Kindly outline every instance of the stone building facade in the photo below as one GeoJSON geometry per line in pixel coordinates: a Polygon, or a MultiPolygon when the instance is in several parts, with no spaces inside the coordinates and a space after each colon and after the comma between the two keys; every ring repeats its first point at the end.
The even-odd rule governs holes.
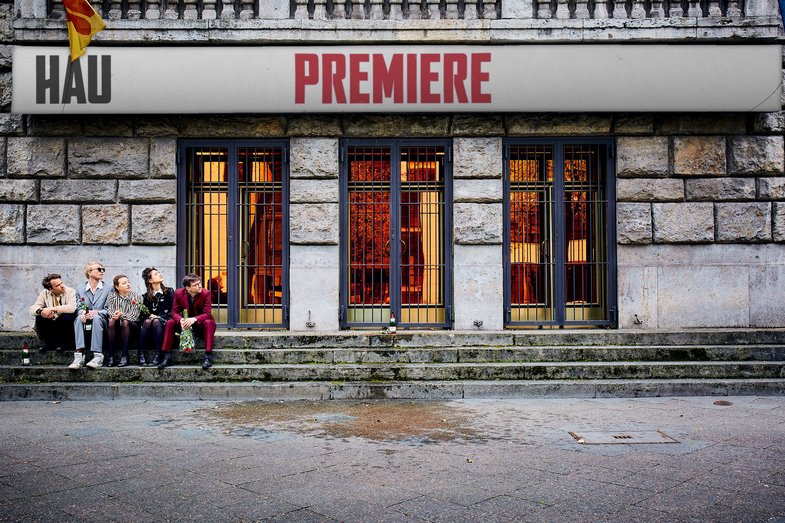
{"type": "MultiPolygon", "coordinates": [[[[785,327],[785,112],[710,111],[494,112],[397,112],[194,114],[111,114],[90,115],[22,114],[12,112],[13,48],[29,45],[67,46],[62,4],[33,0],[0,3],[0,330],[23,330],[33,323],[26,311],[44,272],[60,271],[72,287],[82,281],[82,267],[88,260],[102,260],[110,274],[130,274],[138,291],[144,266],[157,266],[173,284],[186,268],[188,234],[182,157],[188,140],[221,145],[223,140],[281,140],[286,153],[286,247],[283,258],[286,318],[281,327],[295,331],[333,331],[345,327],[352,277],[346,261],[347,221],[346,149],[369,140],[443,140],[449,152],[449,177],[443,177],[446,220],[443,293],[446,327],[463,330],[510,328],[515,233],[510,229],[511,147],[526,147],[531,140],[596,140],[610,151],[605,232],[615,234],[601,250],[606,309],[601,324],[626,329],[785,327]]],[[[338,48],[354,44],[439,45],[565,44],[583,46],[610,41],[632,45],[740,42],[751,45],[779,45],[782,38],[781,18],[775,0],[683,2],[615,1],[450,0],[439,2],[283,0],[227,2],[157,1],[108,3],[107,28],[95,38],[90,50],[129,44],[167,48],[188,45],[237,45],[253,46],[316,45],[338,48]]],[[[564,266],[538,282],[551,289],[571,270],[571,245],[558,252],[564,266]]],[[[138,95],[142,109],[146,97],[176,98],[188,95],[159,84],[138,95]]],[[[578,302],[568,289],[560,301],[578,302]]],[[[370,323],[384,324],[389,316],[371,317],[370,323]]],[[[543,250],[549,239],[537,237],[537,249],[543,250]]],[[[540,185],[523,193],[548,193],[540,185]]],[[[244,299],[240,290],[226,301],[244,299]]]]}

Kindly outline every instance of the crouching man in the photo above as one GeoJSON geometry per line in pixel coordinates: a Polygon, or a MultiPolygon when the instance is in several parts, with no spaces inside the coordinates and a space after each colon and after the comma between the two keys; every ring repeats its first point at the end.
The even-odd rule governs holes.
{"type": "Polygon", "coordinates": [[[171,365],[171,352],[174,346],[175,337],[176,333],[189,329],[193,329],[194,334],[205,339],[205,355],[202,367],[205,371],[213,365],[212,354],[216,324],[211,312],[211,292],[202,288],[201,278],[194,274],[187,274],[183,280],[183,287],[175,291],[171,317],[166,324],[163,342],[163,357],[158,365],[159,370],[171,365]],[[187,318],[183,317],[187,310],[187,318]]]}
{"type": "Polygon", "coordinates": [[[65,350],[74,350],[74,343],[73,324],[76,307],[76,291],[66,286],[63,281],[60,274],[50,273],[45,276],[42,281],[43,290],[38,296],[35,303],[30,307],[30,313],[35,317],[34,330],[42,343],[39,352],[55,350],[59,353],[65,350]]]}

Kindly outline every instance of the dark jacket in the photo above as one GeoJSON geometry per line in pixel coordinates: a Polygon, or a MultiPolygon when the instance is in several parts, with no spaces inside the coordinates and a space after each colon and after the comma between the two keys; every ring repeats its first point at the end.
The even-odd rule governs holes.
{"type": "Polygon", "coordinates": [[[210,291],[204,289],[194,298],[192,307],[189,307],[189,299],[188,294],[185,288],[180,288],[175,291],[174,296],[171,318],[179,322],[182,318],[182,312],[188,309],[188,318],[196,318],[197,324],[201,325],[205,321],[209,319],[213,319],[211,312],[211,296],[210,291]]]}
{"type": "Polygon", "coordinates": [[[143,303],[149,310],[151,314],[161,317],[164,320],[169,320],[171,317],[174,298],[174,290],[171,288],[166,288],[166,291],[162,294],[156,294],[152,299],[147,292],[143,295],[143,303]]]}

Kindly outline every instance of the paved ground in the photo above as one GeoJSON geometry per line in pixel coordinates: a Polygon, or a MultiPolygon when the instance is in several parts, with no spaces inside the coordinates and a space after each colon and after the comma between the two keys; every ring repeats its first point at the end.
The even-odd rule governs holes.
{"type": "Polygon", "coordinates": [[[785,397],[684,398],[575,400],[500,400],[436,402],[325,402],[253,403],[144,401],[0,402],[0,520],[7,521],[327,521],[571,521],[692,521],[785,522],[785,397]],[[660,430],[679,443],[591,445],[592,432],[609,432],[620,436],[660,430]],[[584,435],[583,445],[568,433],[584,435]],[[730,406],[715,405],[715,401],[731,401],[730,406]]]}

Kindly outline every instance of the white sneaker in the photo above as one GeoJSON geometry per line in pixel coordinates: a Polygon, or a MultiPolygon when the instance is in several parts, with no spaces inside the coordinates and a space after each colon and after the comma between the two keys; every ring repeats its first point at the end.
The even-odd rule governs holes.
{"type": "Polygon", "coordinates": [[[74,358],[73,362],[69,365],[68,369],[78,369],[85,365],[85,357],[84,353],[80,352],[74,352],[74,358]]]}
{"type": "Polygon", "coordinates": [[[94,352],[93,357],[85,366],[90,367],[94,369],[102,366],[103,362],[103,358],[104,358],[102,353],[94,352]]]}

